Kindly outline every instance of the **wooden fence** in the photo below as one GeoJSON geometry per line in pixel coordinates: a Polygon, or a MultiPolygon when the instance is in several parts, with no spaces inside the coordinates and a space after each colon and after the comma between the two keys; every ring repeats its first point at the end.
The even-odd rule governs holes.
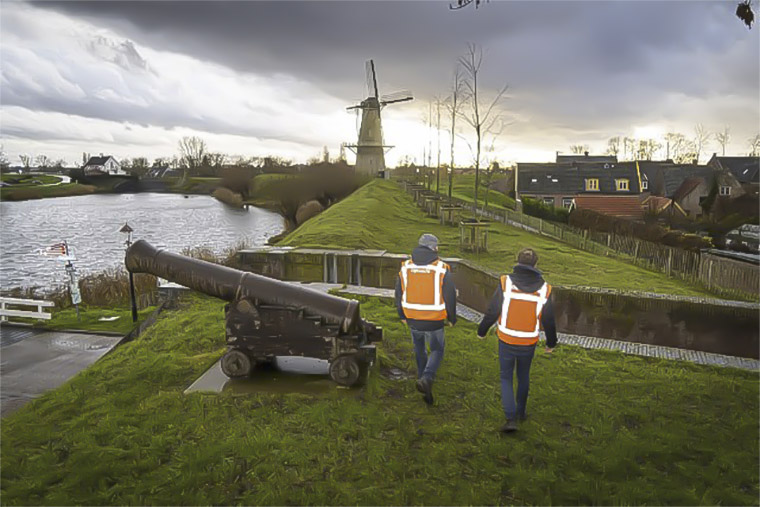
{"type": "MultiPolygon", "coordinates": [[[[581,250],[600,255],[617,257],[641,267],[666,274],[706,288],[710,291],[726,297],[757,300],[760,289],[760,267],[753,264],[685,250],[639,239],[634,237],[574,228],[568,225],[548,221],[509,209],[479,208],[469,201],[453,198],[450,200],[476,215],[559,240],[581,250]]],[[[411,185],[405,185],[406,190],[412,194],[411,185]]]]}

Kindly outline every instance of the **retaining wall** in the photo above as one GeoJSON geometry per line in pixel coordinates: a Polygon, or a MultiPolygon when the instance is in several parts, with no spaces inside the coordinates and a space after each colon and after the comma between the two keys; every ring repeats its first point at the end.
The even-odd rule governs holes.
{"type": "MultiPolygon", "coordinates": [[[[759,304],[715,299],[643,293],[630,293],[590,288],[554,286],[553,299],[558,332],[681,348],[758,359],[760,344],[758,325],[759,304]]],[[[238,255],[242,269],[284,280],[339,283],[375,287],[394,288],[401,262],[409,256],[374,250],[329,250],[283,247],[262,247],[240,251],[238,255]]],[[[445,258],[452,268],[460,303],[484,313],[498,284],[499,274],[463,259],[445,258]]]]}

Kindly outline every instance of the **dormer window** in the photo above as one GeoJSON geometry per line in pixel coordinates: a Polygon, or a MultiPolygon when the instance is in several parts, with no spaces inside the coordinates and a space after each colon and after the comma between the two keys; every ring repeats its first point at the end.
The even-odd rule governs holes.
{"type": "Polygon", "coordinates": [[[641,182],[641,186],[642,190],[648,190],[648,180],[642,180],[641,182]]]}
{"type": "Polygon", "coordinates": [[[720,186],[719,192],[721,196],[730,196],[731,187],[729,186],[720,186]]]}
{"type": "Polygon", "coordinates": [[[629,180],[627,179],[615,179],[616,186],[616,190],[619,191],[628,191],[629,189],[629,180]]]}
{"type": "Polygon", "coordinates": [[[537,181],[537,179],[536,178],[532,178],[531,181],[532,183],[536,183],[537,181]]]}
{"type": "Polygon", "coordinates": [[[599,189],[599,182],[598,178],[587,178],[585,181],[585,185],[586,191],[598,191],[599,189]]]}
{"type": "Polygon", "coordinates": [[[555,183],[559,182],[558,181],[558,179],[554,178],[553,177],[551,181],[555,183]]]}

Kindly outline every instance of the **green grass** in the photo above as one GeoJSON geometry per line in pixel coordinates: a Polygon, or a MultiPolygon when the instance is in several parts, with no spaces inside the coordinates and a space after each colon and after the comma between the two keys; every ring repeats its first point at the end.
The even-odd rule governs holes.
{"type": "MultiPolygon", "coordinates": [[[[104,307],[84,305],[80,305],[78,319],[74,306],[63,309],[54,309],[51,320],[30,319],[15,317],[9,318],[10,322],[28,323],[40,328],[55,330],[77,330],[99,332],[105,331],[113,333],[126,334],[133,330],[134,325],[132,321],[131,311],[130,307],[104,307]],[[105,318],[120,317],[112,321],[99,321],[101,317],[105,318]]],[[[155,309],[155,307],[148,307],[138,311],[138,322],[145,320],[155,309]]]]}
{"type": "Polygon", "coordinates": [[[435,386],[436,406],[426,407],[411,380],[393,381],[383,375],[391,366],[411,373],[415,371],[410,340],[389,300],[362,299],[362,315],[384,327],[385,337],[379,348],[379,360],[364,390],[331,389],[318,395],[261,393],[183,394],[183,390],[222,355],[224,347],[223,301],[199,298],[182,310],[163,313],[156,324],[136,340],[121,346],[67,383],[2,420],[2,504],[194,505],[263,504],[395,505],[526,504],[699,504],[756,505],[758,496],[758,383],[757,374],[564,346],[550,356],[538,351],[533,365],[528,420],[515,435],[501,436],[495,430],[501,423],[495,336],[479,342],[473,324],[464,322],[447,330],[447,352],[435,386]]]}
{"type": "Polygon", "coordinates": [[[51,175],[13,174],[5,173],[0,176],[1,181],[12,184],[16,186],[29,186],[48,185],[55,184],[61,181],[62,177],[51,175]]]}
{"type": "Polygon", "coordinates": [[[91,194],[97,191],[96,186],[78,184],[78,182],[51,186],[42,186],[38,185],[32,186],[26,186],[18,188],[10,187],[4,187],[0,188],[0,200],[15,201],[56,197],[74,196],[91,194]]]}
{"type": "MultiPolygon", "coordinates": [[[[452,197],[471,202],[474,202],[475,174],[454,174],[453,182],[452,197]]],[[[491,189],[489,192],[489,206],[498,209],[510,209],[514,210],[516,205],[515,200],[500,192],[491,189]]],[[[443,170],[441,176],[440,194],[448,197],[448,179],[443,170]]],[[[485,203],[485,186],[479,189],[478,202],[482,207],[485,203]]],[[[431,189],[436,191],[435,177],[433,177],[431,189]]],[[[485,180],[485,176],[481,172],[480,179],[481,185],[485,180]]],[[[497,177],[495,175],[492,180],[495,181],[497,177]]]]}
{"type": "Polygon", "coordinates": [[[489,236],[489,253],[475,254],[462,251],[459,247],[459,228],[440,225],[436,219],[426,218],[410,197],[395,182],[375,180],[307,222],[280,241],[277,245],[328,248],[382,249],[397,253],[409,253],[416,245],[421,233],[434,233],[439,239],[439,250],[443,257],[467,258],[496,271],[510,271],[515,262],[517,252],[524,247],[534,248],[539,256],[539,267],[552,285],[583,286],[687,295],[706,295],[706,290],[674,278],[638,267],[616,258],[600,256],[576,249],[564,243],[499,223],[491,224],[489,236]]]}

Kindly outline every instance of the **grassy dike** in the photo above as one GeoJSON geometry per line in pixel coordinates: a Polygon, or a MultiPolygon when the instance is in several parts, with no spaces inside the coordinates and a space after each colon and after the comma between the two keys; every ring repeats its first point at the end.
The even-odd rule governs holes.
{"type": "Polygon", "coordinates": [[[386,334],[366,388],[349,390],[333,388],[321,394],[183,394],[183,390],[224,352],[223,301],[198,297],[178,311],[167,311],[145,334],[113,351],[62,387],[38,399],[2,421],[2,504],[140,504],[196,505],[205,504],[593,504],[756,504],[758,495],[757,374],[561,346],[551,357],[538,351],[534,364],[528,420],[515,435],[501,436],[495,430],[501,423],[495,336],[477,341],[474,324],[463,322],[447,330],[447,351],[436,387],[436,406],[426,407],[410,380],[390,380],[385,374],[391,366],[412,373],[414,368],[410,341],[389,300],[361,298],[363,316],[383,326],[386,334]]]}
{"type": "Polygon", "coordinates": [[[533,247],[539,255],[539,266],[550,283],[569,286],[583,286],[697,296],[708,294],[704,289],[690,285],[683,281],[635,266],[617,258],[600,256],[577,249],[556,240],[530,233],[517,228],[498,223],[492,224],[489,235],[489,253],[473,254],[459,250],[459,228],[440,225],[436,219],[427,218],[408,195],[393,181],[374,180],[350,196],[304,224],[280,241],[277,245],[322,248],[352,248],[381,249],[399,253],[407,253],[413,249],[422,233],[434,233],[439,239],[439,248],[442,256],[466,258],[497,271],[511,270],[518,251],[525,247],[533,247]]]}

